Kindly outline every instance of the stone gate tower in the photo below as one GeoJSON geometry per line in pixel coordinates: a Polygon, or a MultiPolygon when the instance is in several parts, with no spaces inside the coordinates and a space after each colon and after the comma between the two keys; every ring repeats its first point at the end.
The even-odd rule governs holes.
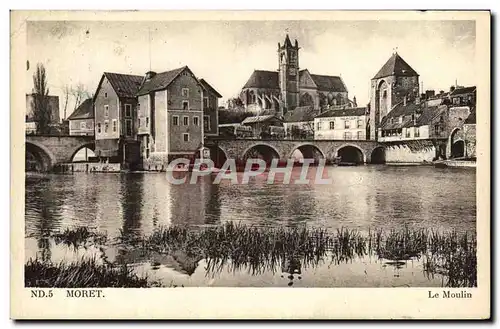
{"type": "Polygon", "coordinates": [[[383,117],[387,115],[392,109],[397,104],[402,102],[406,96],[408,101],[412,101],[419,96],[419,74],[414,70],[395,52],[378,72],[371,80],[370,120],[370,140],[377,140],[377,130],[383,117]]]}
{"type": "Polygon", "coordinates": [[[298,106],[299,102],[299,47],[296,39],[293,46],[288,35],[288,33],[282,46],[278,42],[278,51],[279,67],[278,72],[279,86],[281,94],[282,106],[282,115],[298,106]]]}

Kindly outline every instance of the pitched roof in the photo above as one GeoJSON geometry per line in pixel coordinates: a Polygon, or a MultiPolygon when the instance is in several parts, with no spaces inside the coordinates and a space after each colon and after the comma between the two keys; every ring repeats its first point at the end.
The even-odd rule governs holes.
{"type": "Polygon", "coordinates": [[[245,124],[261,122],[267,121],[274,118],[275,119],[282,120],[273,115],[263,115],[259,116],[253,116],[245,118],[241,123],[241,124],[245,124]]]}
{"type": "Polygon", "coordinates": [[[156,74],[150,79],[144,82],[139,90],[137,91],[136,96],[144,95],[149,93],[153,91],[161,90],[167,88],[174,79],[184,70],[189,67],[185,66],[183,67],[164,72],[156,74]]]}
{"type": "Polygon", "coordinates": [[[355,116],[362,116],[367,114],[366,107],[358,107],[354,108],[336,109],[331,109],[324,112],[317,116],[315,117],[317,118],[334,117],[355,116]]]}
{"type": "Polygon", "coordinates": [[[274,71],[254,70],[254,71],[246,83],[243,88],[258,88],[275,89],[279,89],[279,83],[278,72],[274,71]]]}
{"type": "Polygon", "coordinates": [[[471,87],[458,88],[453,91],[450,95],[451,97],[454,96],[471,93],[476,91],[476,87],[475,86],[471,86],[471,87]]]}
{"type": "Polygon", "coordinates": [[[215,90],[207,81],[202,78],[201,80],[200,78],[200,83],[202,84],[203,88],[216,95],[216,97],[221,98],[222,98],[222,95],[215,90]]]}
{"type": "Polygon", "coordinates": [[[423,103],[417,104],[414,102],[405,104],[401,103],[397,105],[382,119],[380,127],[383,129],[397,129],[414,126],[418,126],[427,125],[441,112],[442,108],[441,106],[427,106],[423,103]],[[416,119],[415,124],[412,119],[412,115],[417,113],[418,111],[420,114],[416,119]],[[389,120],[394,117],[397,120],[389,120]],[[402,117],[402,120],[400,121],[399,117],[402,117]]]}
{"type": "Polygon", "coordinates": [[[94,118],[93,103],[92,99],[90,98],[89,98],[79,105],[77,109],[75,109],[71,115],[67,118],[68,120],[85,119],[89,119],[94,118]]]}
{"type": "Polygon", "coordinates": [[[104,75],[108,80],[119,97],[135,97],[135,94],[139,89],[143,79],[143,77],[141,76],[132,75],[116,73],[104,72],[104,75]]]}
{"type": "Polygon", "coordinates": [[[382,67],[379,71],[372,79],[377,79],[385,77],[394,75],[399,76],[418,76],[418,73],[410,67],[410,65],[403,60],[404,59],[395,52],[389,59],[382,67]]]}
{"type": "Polygon", "coordinates": [[[319,111],[315,110],[313,106],[303,106],[301,107],[297,107],[293,110],[286,113],[284,117],[284,121],[287,122],[302,122],[313,121],[318,112],[319,111]]]}
{"type": "Polygon", "coordinates": [[[344,84],[342,80],[339,76],[330,76],[324,75],[310,74],[310,75],[314,82],[316,84],[319,91],[328,91],[343,92],[347,92],[346,86],[344,84]]]}

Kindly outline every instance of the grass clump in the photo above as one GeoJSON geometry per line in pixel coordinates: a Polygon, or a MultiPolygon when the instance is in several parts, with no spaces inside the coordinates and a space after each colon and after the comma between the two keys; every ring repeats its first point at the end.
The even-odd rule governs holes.
{"type": "Polygon", "coordinates": [[[149,283],[146,277],[140,277],[135,274],[127,266],[114,267],[108,264],[99,264],[94,257],[89,259],[82,259],[76,262],[70,263],[61,263],[55,264],[48,262],[42,262],[37,259],[29,259],[25,266],[25,287],[37,287],[41,288],[45,287],[58,288],[99,288],[112,287],[117,288],[121,287],[134,288],[142,288],[154,285],[153,283],[149,283]]]}
{"type": "Polygon", "coordinates": [[[57,244],[62,243],[68,246],[71,246],[76,249],[81,246],[85,247],[89,245],[104,245],[107,240],[107,236],[105,233],[95,232],[86,227],[78,227],[76,228],[67,228],[63,231],[53,235],[54,240],[57,244]]]}

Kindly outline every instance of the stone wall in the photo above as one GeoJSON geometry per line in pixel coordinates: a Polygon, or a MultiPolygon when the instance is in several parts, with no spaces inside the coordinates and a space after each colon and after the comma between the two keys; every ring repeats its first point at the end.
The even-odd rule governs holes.
{"type": "Polygon", "coordinates": [[[418,150],[414,150],[410,149],[407,145],[402,144],[398,146],[390,146],[386,147],[385,152],[385,158],[387,163],[415,163],[432,162],[436,154],[436,150],[434,146],[422,148],[418,150]]]}

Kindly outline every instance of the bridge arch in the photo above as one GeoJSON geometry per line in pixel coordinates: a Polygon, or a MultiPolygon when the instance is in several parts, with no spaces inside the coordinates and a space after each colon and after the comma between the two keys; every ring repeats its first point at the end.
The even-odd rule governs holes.
{"type": "Polygon", "coordinates": [[[246,148],[243,152],[243,156],[242,158],[245,163],[248,158],[260,158],[269,163],[274,159],[280,159],[280,152],[273,146],[267,143],[258,143],[250,146],[246,148]]]}
{"type": "Polygon", "coordinates": [[[85,148],[87,148],[93,151],[95,151],[95,142],[93,141],[91,142],[85,143],[76,147],[71,153],[70,157],[67,160],[67,162],[72,162],[77,153],[81,150],[85,148]]]}
{"type": "Polygon", "coordinates": [[[26,141],[25,146],[25,162],[26,166],[25,170],[46,171],[50,171],[57,162],[57,160],[53,153],[46,147],[42,144],[34,142],[26,141]]]}
{"type": "Polygon", "coordinates": [[[313,159],[316,161],[320,159],[326,159],[326,155],[325,154],[321,148],[311,143],[303,143],[294,147],[290,153],[288,158],[293,158],[293,154],[297,150],[301,152],[304,158],[313,159]]]}
{"type": "Polygon", "coordinates": [[[379,147],[375,147],[371,152],[370,159],[370,163],[373,164],[385,164],[386,160],[385,151],[385,147],[381,146],[377,146],[379,147]]]}
{"type": "Polygon", "coordinates": [[[223,148],[218,145],[210,145],[212,146],[208,146],[208,147],[210,151],[210,158],[214,163],[215,166],[220,168],[227,160],[229,158],[226,151],[223,148]]]}
{"type": "Polygon", "coordinates": [[[465,144],[463,136],[463,131],[461,128],[457,127],[452,130],[452,131],[449,138],[449,158],[455,158],[464,157],[465,155],[465,144]]]}
{"type": "Polygon", "coordinates": [[[336,149],[335,153],[335,157],[339,157],[341,162],[347,162],[359,164],[366,163],[366,155],[364,151],[358,146],[350,143],[346,143],[341,145],[336,149]]]}

